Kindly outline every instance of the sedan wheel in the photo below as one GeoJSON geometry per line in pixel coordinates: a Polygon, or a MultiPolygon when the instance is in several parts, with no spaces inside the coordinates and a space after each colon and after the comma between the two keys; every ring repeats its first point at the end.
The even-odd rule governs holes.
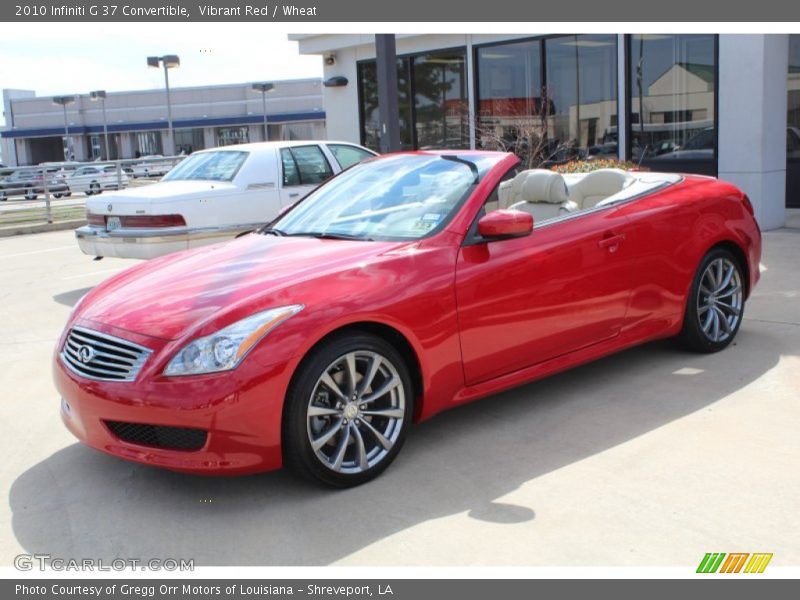
{"type": "Polygon", "coordinates": [[[411,419],[413,398],[408,370],[402,358],[392,346],[380,338],[364,334],[355,334],[333,340],[320,348],[304,362],[289,395],[286,417],[284,421],[285,438],[284,454],[288,465],[305,475],[334,486],[345,487],[361,484],[375,477],[394,459],[402,444],[411,419]]]}
{"type": "Polygon", "coordinates": [[[685,344],[692,350],[704,352],[713,352],[723,349],[733,340],[740,326],[744,309],[744,277],[741,265],[735,256],[725,249],[717,249],[711,251],[703,260],[695,277],[686,310],[684,326],[681,336],[685,344]]]}
{"type": "Polygon", "coordinates": [[[37,195],[32,188],[27,188],[25,192],[25,199],[30,200],[35,200],[37,197],[37,195]]]}

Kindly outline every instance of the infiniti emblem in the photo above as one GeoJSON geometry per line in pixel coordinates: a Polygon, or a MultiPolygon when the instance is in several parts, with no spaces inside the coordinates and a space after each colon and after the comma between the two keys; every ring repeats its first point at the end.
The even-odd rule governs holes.
{"type": "Polygon", "coordinates": [[[109,212],[111,212],[113,208],[112,204],[110,202],[107,206],[108,213],[109,212]]]}
{"type": "Polygon", "coordinates": [[[77,350],[77,354],[80,361],[85,364],[90,362],[95,356],[95,351],[89,346],[85,345],[81,345],[77,350]]]}

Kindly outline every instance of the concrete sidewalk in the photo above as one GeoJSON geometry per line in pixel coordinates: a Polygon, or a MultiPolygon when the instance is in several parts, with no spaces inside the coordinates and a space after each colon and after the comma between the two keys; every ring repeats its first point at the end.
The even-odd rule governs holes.
{"type": "Polygon", "coordinates": [[[0,564],[9,565],[18,552],[48,553],[55,557],[193,558],[200,565],[681,565],[693,570],[706,552],[773,552],[772,566],[800,564],[797,510],[800,502],[800,225],[765,234],[764,277],[748,305],[737,344],[717,355],[690,355],[665,342],[650,344],[444,414],[413,429],[401,456],[387,473],[369,485],[343,492],[309,486],[282,472],[239,478],[208,478],[180,475],[123,462],[78,445],[60,423],[57,397],[49,376],[52,349],[72,304],[89,288],[133,262],[111,259],[95,262],[80,254],[69,231],[0,240],[0,302],[2,306],[0,379],[3,386],[0,478],[9,499],[0,509],[0,564]]]}

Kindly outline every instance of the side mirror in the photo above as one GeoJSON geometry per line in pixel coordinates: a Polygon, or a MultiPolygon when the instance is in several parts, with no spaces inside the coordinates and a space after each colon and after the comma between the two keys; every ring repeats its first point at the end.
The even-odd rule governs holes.
{"type": "Polygon", "coordinates": [[[533,227],[533,219],[532,215],[526,212],[515,210],[495,210],[482,217],[478,222],[478,232],[483,238],[492,239],[501,239],[518,237],[522,237],[531,234],[533,227]]]}

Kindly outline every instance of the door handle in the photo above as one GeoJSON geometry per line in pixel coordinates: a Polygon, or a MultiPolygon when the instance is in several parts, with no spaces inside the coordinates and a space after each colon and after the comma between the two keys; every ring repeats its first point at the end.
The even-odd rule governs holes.
{"type": "Polygon", "coordinates": [[[296,193],[290,193],[289,196],[290,198],[294,198],[300,196],[300,193],[298,192],[294,192],[296,193]]]}
{"type": "Polygon", "coordinates": [[[616,252],[619,246],[625,239],[625,234],[606,233],[602,239],[598,241],[598,247],[602,249],[607,249],[611,253],[616,252]]]}

